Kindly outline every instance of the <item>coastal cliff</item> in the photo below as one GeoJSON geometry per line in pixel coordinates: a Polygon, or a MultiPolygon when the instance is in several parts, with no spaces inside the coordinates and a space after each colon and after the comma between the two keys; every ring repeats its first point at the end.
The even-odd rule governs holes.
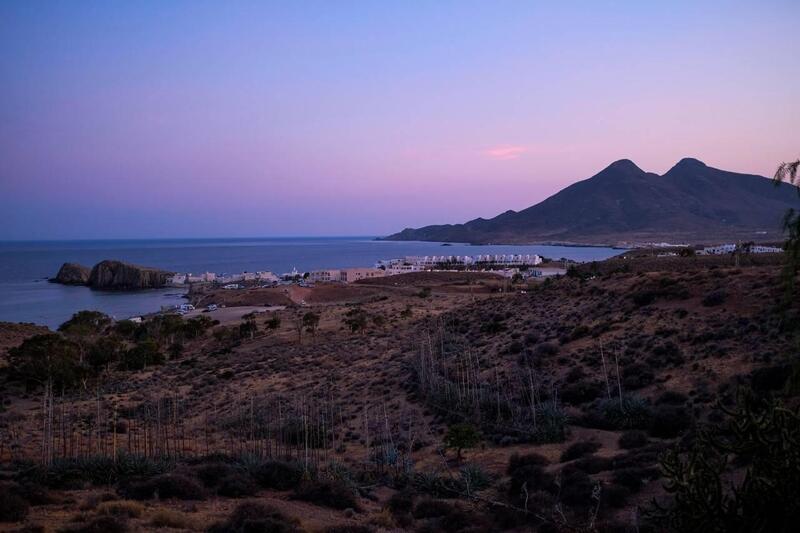
{"type": "Polygon", "coordinates": [[[168,276],[172,273],[149,267],[144,267],[113,260],[104,260],[94,266],[91,271],[88,282],[89,287],[98,289],[131,290],[158,288],[165,286],[168,276]]]}
{"type": "Polygon", "coordinates": [[[66,262],[62,265],[55,277],[49,280],[53,282],[68,285],[87,285],[89,281],[91,270],[90,268],[79,264],[66,262]]]}
{"type": "Polygon", "coordinates": [[[58,274],[50,281],[68,285],[81,285],[88,286],[94,289],[115,290],[138,290],[165,287],[169,276],[173,273],[154,268],[135,265],[115,260],[103,260],[90,269],[84,266],[72,263],[65,263],[59,270],[58,274]]]}

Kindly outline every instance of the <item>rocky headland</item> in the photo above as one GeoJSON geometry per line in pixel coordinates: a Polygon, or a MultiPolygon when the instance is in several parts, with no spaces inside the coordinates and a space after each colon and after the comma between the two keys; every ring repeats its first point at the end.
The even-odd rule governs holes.
{"type": "Polygon", "coordinates": [[[114,290],[138,290],[165,287],[169,276],[173,273],[155,268],[135,265],[115,260],[103,260],[90,269],[85,266],[72,263],[65,263],[59,270],[58,274],[50,281],[68,285],[84,285],[95,289],[114,290]]]}

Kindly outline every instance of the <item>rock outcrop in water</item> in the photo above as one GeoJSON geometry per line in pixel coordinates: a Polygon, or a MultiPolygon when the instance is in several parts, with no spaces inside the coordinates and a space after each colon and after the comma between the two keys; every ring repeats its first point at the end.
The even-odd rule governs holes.
{"type": "Polygon", "coordinates": [[[51,281],[68,285],[84,285],[95,289],[118,290],[135,290],[165,287],[169,276],[173,273],[150,267],[144,267],[114,260],[103,260],[90,269],[81,265],[66,262],[60,269],[57,275],[51,281]]]}
{"type": "Polygon", "coordinates": [[[55,277],[50,280],[54,282],[67,285],[87,285],[89,281],[91,270],[89,267],[74,263],[64,263],[59,270],[55,277]]]}
{"type": "Polygon", "coordinates": [[[154,268],[139,266],[113,260],[104,260],[93,267],[89,276],[88,285],[96,289],[131,290],[158,288],[165,286],[171,273],[154,268]]]}

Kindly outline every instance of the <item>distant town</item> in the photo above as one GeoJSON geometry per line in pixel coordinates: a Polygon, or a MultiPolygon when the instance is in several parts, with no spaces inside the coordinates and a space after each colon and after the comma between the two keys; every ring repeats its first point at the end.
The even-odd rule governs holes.
{"type": "MultiPolygon", "coordinates": [[[[411,256],[377,261],[373,267],[329,268],[302,272],[295,269],[281,274],[268,271],[245,272],[234,274],[222,274],[207,272],[201,274],[177,273],[168,278],[167,284],[174,287],[181,287],[194,283],[212,283],[230,290],[242,289],[248,286],[271,286],[298,283],[305,285],[317,283],[350,283],[365,279],[428,271],[461,271],[465,270],[490,272],[509,278],[520,276],[524,279],[535,277],[544,277],[566,274],[568,261],[549,261],[536,254],[478,254],[474,255],[441,255],[411,256]]],[[[662,245],[653,247],[676,250],[659,252],[659,256],[677,255],[686,251],[696,255],[721,255],[739,253],[783,253],[780,247],[749,244],[723,244],[709,247],[695,248],[684,245],[662,245]]]]}
{"type": "Polygon", "coordinates": [[[461,270],[490,271],[509,278],[517,274],[527,277],[533,277],[562,274],[566,272],[566,268],[533,268],[542,264],[544,260],[541,256],[534,254],[480,254],[463,256],[453,255],[407,256],[402,258],[379,260],[373,267],[333,268],[301,272],[294,269],[290,272],[279,274],[269,271],[244,272],[235,274],[222,274],[207,272],[201,274],[185,273],[177,273],[168,278],[167,284],[174,287],[180,287],[195,283],[213,283],[232,290],[243,288],[247,285],[268,286],[296,283],[306,284],[321,283],[351,283],[359,280],[425,271],[457,271],[461,270]]]}

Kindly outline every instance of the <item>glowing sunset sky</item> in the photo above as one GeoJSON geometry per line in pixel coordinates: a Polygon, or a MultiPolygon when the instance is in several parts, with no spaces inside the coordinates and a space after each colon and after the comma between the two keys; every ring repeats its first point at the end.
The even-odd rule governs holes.
{"type": "Polygon", "coordinates": [[[19,1],[0,1],[0,239],[25,239],[387,234],[409,226],[463,221],[532,205],[574,181],[588,177],[618,158],[630,158],[646,170],[662,173],[685,155],[728,170],[770,175],[780,161],[800,156],[800,1],[747,2],[510,2],[337,2],[19,1]]]}

